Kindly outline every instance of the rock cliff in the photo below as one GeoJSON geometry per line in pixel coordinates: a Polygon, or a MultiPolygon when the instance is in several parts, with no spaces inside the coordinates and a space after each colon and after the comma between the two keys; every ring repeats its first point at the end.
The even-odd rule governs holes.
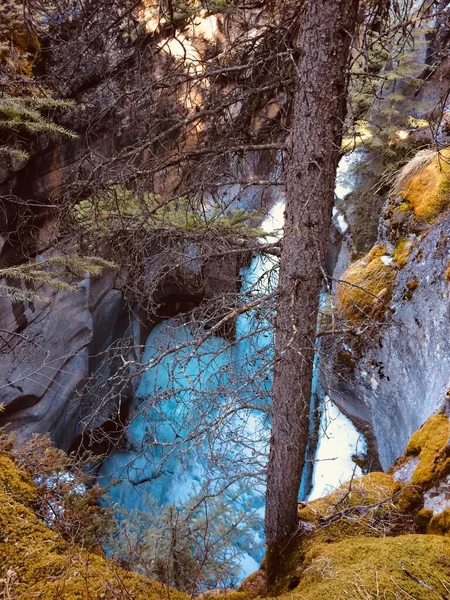
{"type": "Polygon", "coordinates": [[[378,244],[364,257],[350,266],[337,284],[338,306],[353,329],[352,333],[333,350],[334,364],[331,376],[330,395],[345,411],[373,425],[381,463],[386,470],[404,450],[409,437],[430,415],[443,407],[450,387],[448,342],[447,337],[450,316],[448,267],[450,258],[449,242],[450,226],[445,157],[442,168],[437,166],[436,155],[431,152],[425,155],[419,153],[404,169],[385,207],[380,224],[378,244]]]}

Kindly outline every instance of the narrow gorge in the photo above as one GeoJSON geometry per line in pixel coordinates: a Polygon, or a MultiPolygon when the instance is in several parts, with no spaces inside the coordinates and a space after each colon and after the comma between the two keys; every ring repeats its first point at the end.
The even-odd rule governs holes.
{"type": "MultiPolygon", "coordinates": [[[[298,599],[450,598],[450,111],[450,2],[443,0],[426,2],[361,0],[343,82],[348,117],[334,126],[343,143],[329,151],[339,155],[326,258],[322,261],[318,245],[313,272],[322,280],[314,336],[296,343],[296,313],[290,340],[280,352],[275,343],[281,328],[283,245],[292,222],[286,199],[295,163],[292,153],[299,76],[308,61],[332,60],[336,40],[324,39],[319,55],[303,56],[299,41],[310,3],[288,2],[76,0],[7,0],[0,8],[0,474],[0,599],[92,599],[226,597],[230,600],[275,596],[298,599]],[[283,421],[293,452],[305,442],[295,531],[283,544],[287,547],[275,584],[267,579],[267,561],[273,559],[265,541],[266,467],[277,447],[274,429],[273,372],[293,348],[312,368],[306,430],[291,417],[283,421]]],[[[327,169],[326,156],[311,137],[311,173],[327,169]]],[[[314,284],[302,275],[293,283],[292,302],[314,284]]],[[[318,225],[305,207],[311,231],[318,225]]],[[[314,102],[308,113],[314,127],[314,102]]]]}

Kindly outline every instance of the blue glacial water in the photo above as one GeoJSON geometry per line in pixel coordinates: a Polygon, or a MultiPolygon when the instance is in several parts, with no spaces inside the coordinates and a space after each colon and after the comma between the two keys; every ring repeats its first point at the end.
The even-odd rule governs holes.
{"type": "MultiPolygon", "coordinates": [[[[264,554],[264,476],[270,433],[270,421],[266,409],[270,405],[271,361],[273,357],[273,308],[261,305],[236,317],[236,339],[231,341],[209,334],[185,317],[168,319],[155,327],[148,337],[142,363],[150,367],[144,371],[136,395],[127,434],[127,448],[113,452],[103,464],[100,473],[100,481],[106,488],[113,482],[120,481],[109,488],[109,503],[127,515],[146,508],[150,499],[160,507],[181,506],[194,497],[214,497],[219,494],[229,499],[237,512],[251,513],[251,524],[242,525],[242,536],[235,536],[232,554],[238,556],[241,579],[256,570],[264,554]],[[207,339],[198,345],[199,336],[207,339]]],[[[312,491],[312,497],[318,496],[352,475],[355,466],[349,457],[351,453],[363,449],[364,443],[353,426],[317,387],[319,354],[317,353],[314,372],[311,412],[322,410],[318,462],[314,462],[314,448],[310,446],[299,498],[304,499],[312,491]]],[[[245,304],[273,291],[277,284],[277,259],[269,255],[257,255],[242,273],[241,302],[245,304]]],[[[276,238],[281,235],[284,206],[278,201],[262,225],[266,234],[276,238]]],[[[352,189],[341,182],[336,191],[344,195],[352,189]]],[[[345,159],[346,170],[351,162],[345,159]]]]}

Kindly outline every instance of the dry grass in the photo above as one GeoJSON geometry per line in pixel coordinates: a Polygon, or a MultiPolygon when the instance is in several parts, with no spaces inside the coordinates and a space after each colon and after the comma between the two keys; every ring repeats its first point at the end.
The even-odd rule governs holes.
{"type": "Polygon", "coordinates": [[[427,149],[418,152],[397,174],[392,190],[392,195],[400,195],[408,182],[424,168],[437,158],[437,152],[433,149],[427,149]]]}

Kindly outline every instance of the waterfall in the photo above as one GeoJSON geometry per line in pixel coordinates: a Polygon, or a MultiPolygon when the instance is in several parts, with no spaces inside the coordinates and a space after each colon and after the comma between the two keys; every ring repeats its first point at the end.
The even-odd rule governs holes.
{"type": "MultiPolygon", "coordinates": [[[[263,304],[238,316],[235,323],[236,339],[232,341],[209,335],[186,316],[165,320],[152,330],[146,342],[143,365],[154,365],[144,371],[138,388],[127,434],[127,448],[115,450],[104,462],[100,471],[100,480],[105,487],[109,485],[109,502],[127,513],[145,509],[149,499],[161,507],[183,504],[196,494],[223,494],[240,514],[249,513],[252,522],[242,526],[242,536],[235,536],[231,554],[238,558],[241,578],[256,570],[263,556],[264,479],[262,472],[266,464],[270,433],[270,421],[267,414],[272,384],[270,363],[273,358],[273,307],[266,308],[263,304]],[[208,338],[198,345],[198,336],[208,338]]],[[[315,446],[310,444],[300,495],[303,500],[311,490],[310,498],[318,497],[360,471],[350,457],[363,449],[364,442],[352,424],[318,387],[319,350],[316,354],[311,405],[311,417],[321,410],[320,429],[316,460],[313,462],[315,446]]],[[[268,254],[255,255],[249,266],[242,270],[241,300],[245,303],[265,295],[276,288],[278,259],[268,254]]],[[[279,238],[282,232],[284,203],[278,200],[262,224],[263,242],[279,238]]],[[[340,171],[349,170],[352,161],[346,161],[340,171]]],[[[345,193],[345,188],[337,188],[338,193],[345,193]]]]}
{"type": "MultiPolygon", "coordinates": [[[[184,504],[194,494],[223,494],[232,500],[235,512],[247,512],[252,519],[240,539],[237,535],[234,553],[239,555],[240,579],[257,569],[264,554],[264,478],[262,473],[266,465],[270,428],[267,409],[270,403],[271,379],[269,363],[273,357],[273,308],[263,305],[238,316],[235,324],[236,340],[231,342],[214,335],[209,336],[201,345],[197,344],[198,337],[205,337],[205,331],[187,317],[169,319],[156,326],[147,338],[143,365],[155,365],[144,371],[138,388],[127,432],[127,449],[115,450],[103,463],[98,477],[105,488],[118,479],[122,483],[109,487],[109,503],[127,513],[144,510],[149,498],[161,507],[184,504]]],[[[277,258],[269,255],[256,255],[249,266],[242,270],[241,301],[246,303],[265,296],[277,286],[277,258]]],[[[263,223],[264,243],[282,235],[284,204],[277,202],[263,223]]]]}
{"type": "MultiPolygon", "coordinates": [[[[318,342],[312,386],[312,398],[311,402],[312,410],[316,409],[319,422],[318,424],[317,441],[311,475],[310,487],[307,491],[307,499],[311,500],[324,496],[352,477],[360,477],[363,473],[361,468],[352,458],[364,455],[367,451],[367,444],[365,439],[349,418],[344,415],[328,396],[326,382],[323,386],[319,381],[320,342],[318,342]]],[[[352,170],[364,159],[361,149],[357,149],[352,152],[344,155],[339,164],[336,183],[335,194],[345,204],[345,199],[353,191],[352,170]]],[[[336,227],[344,236],[348,230],[348,224],[343,213],[333,207],[333,219],[336,227]]],[[[327,294],[322,292],[319,305],[324,306],[327,302],[327,294]]]]}

